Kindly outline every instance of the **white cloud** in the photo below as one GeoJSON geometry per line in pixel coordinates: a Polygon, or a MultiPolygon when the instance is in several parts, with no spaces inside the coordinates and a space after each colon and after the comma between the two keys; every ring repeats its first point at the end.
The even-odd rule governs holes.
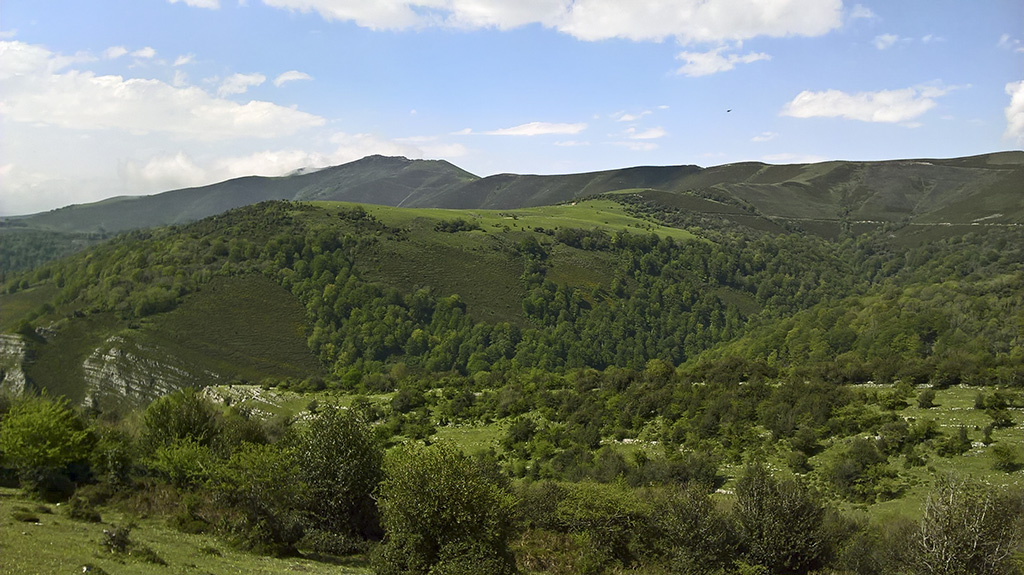
{"type": "Polygon", "coordinates": [[[44,48],[16,42],[1,42],[0,48],[0,115],[6,120],[80,130],[119,130],[136,134],[157,132],[196,140],[213,140],[243,137],[270,138],[293,134],[301,129],[323,125],[327,122],[321,117],[263,101],[252,101],[242,104],[214,97],[198,87],[175,87],[158,80],[96,75],[88,71],[75,70],[61,71],[76,59],[55,55],[44,48]]]}
{"type": "Polygon", "coordinates": [[[335,149],[325,153],[300,149],[266,150],[243,155],[221,157],[199,162],[183,150],[171,155],[160,155],[146,159],[123,162],[118,171],[123,187],[131,193],[150,193],[186,187],[200,186],[249,175],[281,176],[305,167],[315,169],[349,162],[374,154],[420,158],[444,158],[464,155],[466,151],[463,146],[442,144],[419,146],[381,138],[370,134],[355,134],[337,133],[329,138],[335,149]]]}
{"type": "Polygon", "coordinates": [[[317,12],[326,20],[349,21],[370,29],[402,29],[435,26],[472,29],[489,28],[507,29],[532,24],[553,28],[581,40],[593,41],[618,38],[640,41],[658,41],[675,37],[682,43],[742,40],[757,37],[818,36],[842,26],[843,0],[676,0],[672,2],[657,0],[524,0],[513,2],[498,0],[392,0],[369,2],[362,0],[263,0],[266,5],[302,12],[317,12]]]}
{"type": "Polygon", "coordinates": [[[997,44],[998,47],[1003,49],[1010,50],[1017,52],[1024,52],[1024,48],[1020,39],[1013,38],[1008,34],[1003,33],[1001,36],[997,44]]]}
{"type": "Polygon", "coordinates": [[[872,19],[877,17],[871,9],[860,4],[856,4],[850,11],[849,16],[850,19],[872,19]]]}
{"type": "Polygon", "coordinates": [[[0,30],[0,40],[12,39],[17,36],[17,29],[12,29],[10,30],[0,30]]]}
{"type": "Polygon", "coordinates": [[[572,147],[589,146],[591,142],[585,141],[567,140],[565,141],[560,141],[554,142],[554,145],[562,147],[572,147]]]}
{"type": "Polygon", "coordinates": [[[181,88],[187,86],[188,82],[188,74],[181,70],[176,70],[174,76],[172,83],[175,87],[181,88]]]}
{"type": "Polygon", "coordinates": [[[763,132],[758,135],[751,138],[751,142],[765,142],[770,141],[776,138],[778,134],[774,132],[763,132]]]}
{"type": "Polygon", "coordinates": [[[1004,111],[1007,122],[1007,126],[1004,136],[1007,139],[1015,141],[1017,145],[1024,144],[1024,81],[1010,83],[1005,86],[1006,93],[1011,96],[1011,101],[1004,111]]]}
{"type": "Polygon", "coordinates": [[[908,121],[922,115],[936,105],[934,98],[940,97],[954,88],[949,87],[925,86],[893,90],[887,90],[850,94],[837,90],[829,90],[821,92],[803,91],[783,108],[781,115],[799,118],[826,117],[839,117],[868,122],[899,123],[908,121]]]}
{"type": "Polygon", "coordinates": [[[173,66],[177,67],[189,64],[194,61],[195,55],[190,53],[191,54],[180,55],[174,60],[173,66]]]}
{"type": "Polygon", "coordinates": [[[259,86],[265,82],[266,77],[261,74],[256,73],[252,74],[244,74],[236,73],[224,80],[218,89],[218,95],[222,97],[232,95],[245,93],[250,87],[259,86]]]}
{"type": "Polygon", "coordinates": [[[189,6],[211,9],[220,9],[219,0],[169,0],[170,3],[174,4],[180,1],[189,6]]]}
{"type": "Polygon", "coordinates": [[[561,123],[532,122],[512,127],[485,132],[482,132],[487,135],[518,136],[526,136],[549,135],[555,134],[560,135],[566,135],[577,134],[586,129],[587,123],[561,123]]]}
{"type": "Polygon", "coordinates": [[[721,53],[729,48],[723,46],[706,52],[682,52],[677,55],[677,59],[683,60],[687,63],[677,69],[677,73],[693,77],[703,76],[725,71],[732,70],[736,64],[744,64],[764,60],[771,60],[771,55],[752,52],[742,56],[735,54],[722,55],[721,53]]]}
{"type": "Polygon", "coordinates": [[[644,131],[638,132],[634,128],[630,128],[625,131],[627,137],[633,140],[648,140],[661,138],[667,135],[667,131],[661,127],[656,127],[644,131]]]}
{"type": "Polygon", "coordinates": [[[645,110],[634,115],[623,111],[617,112],[610,115],[611,118],[618,122],[635,122],[648,115],[653,113],[649,110],[645,110]]]}
{"type": "Polygon", "coordinates": [[[287,82],[303,80],[312,80],[311,76],[305,73],[295,70],[292,70],[285,72],[276,77],[273,83],[277,88],[287,82]]]}
{"type": "Polygon", "coordinates": [[[899,39],[898,35],[890,34],[883,34],[875,37],[873,41],[874,46],[879,50],[884,50],[894,45],[899,39]]]}
{"type": "Polygon", "coordinates": [[[156,56],[156,50],[151,47],[145,47],[136,51],[131,54],[133,57],[146,59],[150,59],[156,56]]]}
{"type": "Polygon", "coordinates": [[[116,59],[128,54],[128,50],[123,46],[114,46],[106,49],[103,54],[103,57],[109,59],[116,59]]]}

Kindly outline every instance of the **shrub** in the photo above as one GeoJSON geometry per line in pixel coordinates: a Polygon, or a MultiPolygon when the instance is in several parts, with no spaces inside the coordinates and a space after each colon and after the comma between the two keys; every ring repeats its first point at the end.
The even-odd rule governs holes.
{"type": "Polygon", "coordinates": [[[308,487],[308,510],[318,529],[341,534],[377,535],[379,531],[376,507],[373,494],[382,478],[383,449],[377,440],[372,428],[356,413],[335,408],[324,408],[319,411],[300,434],[297,449],[302,476],[308,487]]]}
{"type": "Polygon", "coordinates": [[[290,450],[271,445],[245,444],[231,456],[229,460],[219,467],[211,481],[212,490],[221,500],[234,509],[238,516],[227,522],[244,546],[257,551],[281,555],[294,552],[296,543],[303,537],[304,524],[302,513],[306,488],[294,453],[290,450]]]}
{"type": "Polygon", "coordinates": [[[1015,556],[1024,537],[1024,500],[1019,492],[999,491],[987,485],[953,476],[948,476],[940,479],[936,488],[927,499],[919,526],[911,535],[903,572],[911,574],[946,575],[994,575],[1019,571],[1021,564],[1015,556]]]}
{"type": "Polygon", "coordinates": [[[70,499],[64,509],[64,513],[70,518],[76,520],[94,523],[98,523],[102,521],[101,515],[85,497],[74,496],[70,499]]]}
{"type": "Polygon", "coordinates": [[[187,388],[162,397],[156,400],[147,407],[143,415],[145,427],[142,439],[142,449],[150,452],[162,445],[168,445],[176,440],[189,439],[200,445],[210,446],[221,430],[214,406],[194,388],[187,388]]]}
{"type": "Polygon", "coordinates": [[[474,565],[486,566],[486,572],[496,575],[511,573],[516,569],[507,545],[511,534],[511,499],[508,493],[484,478],[473,461],[447,442],[429,446],[407,445],[389,454],[385,461],[385,480],[381,483],[379,493],[381,514],[386,537],[372,561],[379,575],[443,573],[464,573],[474,565]]]}
{"type": "Polygon", "coordinates": [[[829,552],[827,539],[822,528],[826,510],[811,491],[794,481],[777,481],[760,463],[748,467],[737,484],[734,514],[738,522],[740,538],[752,563],[766,567],[772,572],[804,573],[821,566],[829,552]]]}
{"type": "Polygon", "coordinates": [[[7,465],[17,469],[26,488],[42,493],[58,491],[65,495],[69,482],[65,474],[70,464],[81,459],[88,450],[89,437],[82,422],[68,406],[66,400],[56,400],[44,396],[25,398],[16,402],[0,424],[0,450],[7,465]]]}

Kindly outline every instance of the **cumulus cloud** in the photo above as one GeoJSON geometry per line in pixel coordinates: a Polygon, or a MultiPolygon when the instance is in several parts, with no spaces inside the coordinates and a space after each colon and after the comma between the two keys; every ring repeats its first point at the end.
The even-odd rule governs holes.
{"type": "Polygon", "coordinates": [[[218,94],[220,97],[245,93],[251,87],[258,86],[264,83],[266,79],[264,75],[256,73],[252,74],[244,74],[236,73],[224,80],[218,89],[218,94]]]}
{"type": "Polygon", "coordinates": [[[169,0],[169,2],[173,4],[181,2],[189,6],[211,9],[219,9],[220,5],[218,0],[169,0]]]}
{"type": "Polygon", "coordinates": [[[176,58],[173,64],[173,66],[177,67],[189,64],[194,61],[195,55],[190,53],[190,54],[181,55],[176,58]]]}
{"type": "Polygon", "coordinates": [[[657,127],[638,132],[635,128],[630,128],[625,131],[628,138],[634,140],[649,140],[662,138],[667,135],[667,131],[661,127],[657,127]]]}
{"type": "Polygon", "coordinates": [[[727,47],[720,47],[706,52],[683,52],[677,55],[677,59],[684,60],[685,64],[677,70],[678,73],[693,77],[703,76],[731,70],[738,64],[744,64],[764,60],[771,60],[771,55],[752,52],[742,56],[735,54],[721,55],[727,47]]]}
{"type": "Polygon", "coordinates": [[[899,39],[898,35],[890,34],[883,34],[875,37],[873,41],[874,46],[879,50],[884,50],[889,48],[895,44],[899,39]]]}
{"type": "Polygon", "coordinates": [[[532,122],[521,125],[490,131],[482,132],[487,135],[516,136],[559,135],[567,135],[578,134],[587,128],[587,123],[561,123],[532,122]]]}
{"type": "Polygon", "coordinates": [[[420,158],[429,157],[438,158],[465,155],[465,148],[459,144],[451,145],[433,142],[422,146],[386,139],[370,134],[351,134],[338,132],[329,138],[334,150],[323,152],[298,149],[266,150],[247,154],[219,157],[200,162],[184,151],[137,160],[123,161],[118,171],[123,187],[131,193],[147,193],[209,184],[249,175],[280,176],[305,168],[315,169],[349,162],[374,154],[420,158]]]}
{"type": "Polygon", "coordinates": [[[109,59],[116,59],[128,54],[128,50],[123,46],[114,46],[106,49],[103,54],[103,57],[109,59]]]}
{"type": "Polygon", "coordinates": [[[851,20],[858,19],[872,19],[877,17],[872,10],[860,4],[856,4],[849,12],[849,17],[851,20]]]}
{"type": "Polygon", "coordinates": [[[997,44],[997,46],[1003,49],[1010,50],[1017,52],[1024,52],[1024,48],[1020,39],[1013,38],[1008,34],[1003,33],[1001,36],[997,44]]]}
{"type": "Polygon", "coordinates": [[[150,59],[156,56],[156,50],[151,47],[144,47],[144,48],[137,50],[131,54],[133,57],[145,59],[150,59]]]}
{"type": "Polygon", "coordinates": [[[1015,141],[1017,145],[1024,144],[1024,81],[1010,83],[1005,86],[1006,93],[1011,96],[1011,101],[1004,111],[1007,122],[1007,126],[1004,136],[1007,139],[1015,141]]]}
{"type": "Polygon", "coordinates": [[[311,76],[305,73],[295,70],[292,70],[285,72],[276,77],[273,83],[276,87],[279,87],[287,82],[303,80],[312,80],[311,76]]]}
{"type": "Polygon", "coordinates": [[[540,24],[582,40],[593,41],[618,38],[640,41],[658,41],[674,37],[684,43],[742,40],[758,37],[820,36],[842,25],[843,7],[842,0],[677,0],[671,3],[660,0],[524,0],[513,2],[498,0],[394,0],[375,2],[360,0],[263,0],[266,5],[301,12],[317,12],[326,20],[349,21],[370,29],[403,29],[436,26],[476,29],[483,28],[509,29],[530,24],[540,24]]]}
{"type": "Polygon", "coordinates": [[[649,109],[635,114],[626,113],[622,111],[611,114],[611,118],[618,122],[635,122],[652,113],[649,109]]]}
{"type": "Polygon", "coordinates": [[[918,117],[936,106],[935,98],[942,96],[953,88],[930,86],[850,94],[837,90],[830,90],[818,92],[804,91],[799,94],[782,109],[782,115],[800,118],[827,117],[839,117],[868,122],[896,123],[905,122],[918,117]]]}
{"type": "Polygon", "coordinates": [[[778,134],[774,132],[763,132],[758,135],[751,138],[751,142],[765,142],[770,141],[776,138],[778,134]]]}
{"type": "Polygon", "coordinates": [[[214,97],[198,87],[176,87],[157,80],[95,75],[91,72],[78,70],[62,71],[74,60],[54,54],[43,48],[16,42],[0,42],[0,116],[15,122],[34,123],[78,130],[111,129],[135,133],[156,132],[202,140],[248,137],[269,138],[292,134],[304,128],[325,125],[324,118],[261,100],[241,104],[214,97]]]}

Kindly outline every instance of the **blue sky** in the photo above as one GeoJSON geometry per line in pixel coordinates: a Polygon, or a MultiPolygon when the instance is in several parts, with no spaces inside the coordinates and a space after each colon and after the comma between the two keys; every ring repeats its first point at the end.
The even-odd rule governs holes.
{"type": "Polygon", "coordinates": [[[774,163],[960,156],[1020,148],[1024,142],[1024,3],[1019,1],[665,0],[4,0],[0,13],[0,214],[28,213],[120,195],[152,193],[252,174],[279,175],[301,168],[340,164],[374,153],[445,159],[481,176],[505,172],[549,174],[588,171],[636,165],[719,164],[751,160],[774,163]]]}

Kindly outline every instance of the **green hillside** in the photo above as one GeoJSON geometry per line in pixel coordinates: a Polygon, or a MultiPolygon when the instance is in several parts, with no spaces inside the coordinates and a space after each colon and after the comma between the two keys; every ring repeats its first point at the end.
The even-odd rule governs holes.
{"type": "MultiPolygon", "coordinates": [[[[19,384],[69,399],[88,420],[90,459],[70,463],[55,475],[92,490],[105,515],[145,514],[136,539],[178,566],[201,540],[164,529],[211,534],[240,547],[309,558],[380,570],[401,527],[377,521],[377,502],[408,496],[399,509],[427,509],[439,490],[493,496],[467,516],[510,525],[501,556],[524,573],[696,572],[711,563],[724,573],[785,572],[889,573],[905,569],[924,506],[950,484],[976,505],[995,505],[1011,516],[1024,480],[1021,433],[1024,423],[1024,238],[1017,224],[984,220],[966,225],[916,225],[907,219],[861,226],[854,220],[783,219],[766,214],[770,195],[739,197],[718,186],[679,191],[634,186],[549,206],[490,210],[399,207],[332,202],[263,202],[188,224],[128,232],[77,254],[13,275],[0,288],[0,389],[13,393],[19,384]],[[329,522],[316,465],[348,450],[351,442],[318,446],[316,426],[340,413],[350,418],[349,441],[390,451],[370,486],[371,507],[346,507],[346,524],[329,522]],[[755,484],[805,513],[809,531],[780,531],[780,537],[821,546],[785,570],[756,552],[749,531],[769,519],[743,514],[755,484]],[[701,556],[676,555],[701,547],[678,534],[697,517],[716,517],[715,536],[734,542],[701,556]],[[169,406],[184,403],[177,418],[194,417],[176,439],[160,438],[169,406]],[[484,481],[486,488],[466,487],[459,481],[484,481]]],[[[743,164],[727,170],[752,191],[761,179],[807,177],[800,167],[773,170],[743,164]]],[[[1000,519],[995,541],[1019,538],[1024,529],[1000,519]]],[[[45,542],[61,536],[60,525],[43,518],[45,542]]],[[[88,562],[88,546],[76,537],[75,557],[88,562]]],[[[0,392],[0,416],[11,407],[20,403],[0,392]]],[[[808,215],[828,203],[808,195],[808,215]]],[[[830,178],[834,167],[819,165],[813,178],[830,178]]],[[[12,514],[0,531],[16,531],[12,514]]]]}
{"type": "Polygon", "coordinates": [[[372,156],[340,166],[278,178],[248,177],[197,188],[172,191],[151,196],[114,198],[91,204],[70,206],[49,212],[3,220],[5,226],[52,232],[77,233],[113,232],[193,221],[239,207],[268,200],[341,201],[405,207],[504,210],[555,204],[620,190],[642,189],[679,194],[695,194],[736,205],[757,216],[799,226],[809,232],[833,237],[843,227],[874,229],[889,222],[924,227],[978,224],[1020,224],[1024,216],[1021,183],[1024,179],[1024,152],[1004,152],[967,158],[859,162],[837,161],[814,164],[772,165],[750,162],[703,168],[696,166],[645,166],[568,175],[528,175],[502,174],[480,178],[446,162],[372,156]]]}

